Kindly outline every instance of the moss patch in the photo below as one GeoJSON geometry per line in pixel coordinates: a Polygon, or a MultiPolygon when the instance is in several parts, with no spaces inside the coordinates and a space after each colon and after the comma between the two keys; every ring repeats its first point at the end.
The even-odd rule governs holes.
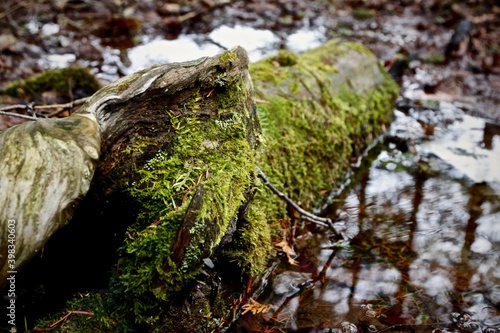
{"type": "MultiPolygon", "coordinates": [[[[397,87],[366,48],[358,44],[331,42],[296,58],[296,64],[284,66],[276,66],[276,57],[268,58],[250,66],[250,72],[253,76],[258,98],[265,101],[258,105],[258,114],[262,120],[263,134],[265,146],[258,158],[258,163],[274,185],[304,207],[310,209],[323,201],[331,190],[336,188],[345,177],[351,163],[384,128],[392,119],[392,105],[398,93],[397,87]],[[358,74],[348,61],[349,57],[358,57],[363,60],[363,68],[358,74]],[[366,81],[361,75],[373,75],[373,81],[366,81]]],[[[270,216],[286,216],[285,205],[281,203],[268,191],[261,191],[257,198],[258,204],[270,216]]]]}
{"type": "MultiPolygon", "coordinates": [[[[138,323],[152,324],[160,318],[166,301],[182,289],[197,275],[202,264],[201,259],[211,256],[230,226],[236,223],[239,208],[246,200],[246,194],[254,180],[255,152],[247,140],[248,110],[241,108],[246,92],[241,82],[226,82],[217,95],[221,102],[218,117],[212,118],[200,117],[196,105],[201,99],[195,94],[185,108],[188,112],[178,115],[168,110],[171,127],[174,132],[168,148],[160,150],[137,170],[135,179],[128,188],[128,193],[138,204],[137,222],[128,228],[126,243],[121,249],[120,274],[115,283],[117,311],[121,313],[130,313],[138,323]]],[[[132,155],[135,149],[146,151],[152,140],[137,141],[129,150],[132,155]]],[[[247,268],[255,266],[255,259],[248,255],[238,259],[245,263],[239,266],[247,268]]],[[[255,219],[255,223],[265,224],[264,220],[255,219]]],[[[258,264],[263,265],[263,260],[259,259],[258,264]]]]}
{"type": "Polygon", "coordinates": [[[40,100],[41,96],[44,92],[53,91],[65,98],[72,99],[80,98],[91,95],[97,91],[101,86],[95,76],[87,69],[79,67],[68,67],[70,68],[48,70],[24,80],[13,82],[6,86],[0,93],[14,97],[32,100],[40,100]]]}

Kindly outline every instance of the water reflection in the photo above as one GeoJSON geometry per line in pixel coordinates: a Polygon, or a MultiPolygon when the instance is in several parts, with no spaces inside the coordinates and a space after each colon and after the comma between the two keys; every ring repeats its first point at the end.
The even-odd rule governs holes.
{"type": "MultiPolygon", "coordinates": [[[[264,330],[310,332],[500,332],[500,194],[498,182],[479,182],[460,169],[460,162],[445,160],[432,152],[434,139],[450,147],[466,137],[474,144],[464,145],[460,156],[467,156],[467,149],[474,149],[477,163],[494,164],[500,150],[498,145],[478,145],[478,130],[483,128],[484,121],[458,112],[447,124],[436,122],[436,134],[422,131],[423,126],[415,115],[400,113],[391,129],[391,137],[379,149],[378,155],[368,168],[361,168],[356,177],[359,181],[346,191],[326,210],[344,217],[343,223],[351,230],[352,238],[349,245],[332,246],[329,236],[315,226],[303,225],[296,236],[295,248],[298,254],[298,267],[283,262],[274,273],[272,286],[257,300],[272,307],[263,315],[246,314],[240,321],[237,331],[243,332],[264,330]],[[481,154],[487,148],[491,154],[481,154]]],[[[450,117],[449,109],[444,116],[435,113],[434,117],[450,117]]]]}

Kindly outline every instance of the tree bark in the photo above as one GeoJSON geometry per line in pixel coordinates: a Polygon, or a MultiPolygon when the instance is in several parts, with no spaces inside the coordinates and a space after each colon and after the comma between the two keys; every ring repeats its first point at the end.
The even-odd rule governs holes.
{"type": "MultiPolygon", "coordinates": [[[[97,92],[73,115],[64,119],[43,119],[13,127],[0,133],[0,159],[4,166],[0,170],[0,222],[2,229],[0,240],[0,286],[4,285],[9,271],[14,271],[39,252],[54,233],[68,223],[79,202],[87,193],[94,173],[97,168],[93,186],[104,201],[112,194],[126,190],[130,183],[137,179],[136,169],[161,151],[170,151],[178,138],[179,130],[172,127],[172,120],[193,117],[201,121],[229,118],[240,111],[249,150],[255,148],[258,125],[252,98],[251,85],[247,69],[248,59],[243,49],[237,48],[220,55],[188,62],[155,66],[123,78],[97,92]],[[15,254],[9,264],[9,244],[14,244],[8,236],[8,225],[15,225],[15,254]],[[229,97],[229,88],[236,85],[242,89],[238,94],[229,97]],[[142,142],[148,148],[135,150],[130,148],[142,142]]],[[[216,145],[215,140],[206,145],[216,145]]]]}

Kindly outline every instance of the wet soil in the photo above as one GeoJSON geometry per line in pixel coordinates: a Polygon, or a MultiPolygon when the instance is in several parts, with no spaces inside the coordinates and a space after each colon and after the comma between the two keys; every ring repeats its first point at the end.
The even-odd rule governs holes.
{"type": "MultiPolygon", "coordinates": [[[[281,38],[281,47],[285,47],[289,34],[303,28],[320,31],[323,39],[334,38],[360,42],[368,46],[385,64],[397,80],[408,85],[421,87],[422,93],[419,99],[447,100],[460,101],[468,112],[488,117],[495,121],[499,121],[500,76],[500,4],[494,0],[460,2],[424,0],[416,2],[412,1],[356,0],[332,1],[278,0],[272,1],[196,0],[167,3],[151,1],[136,1],[108,0],[97,2],[64,0],[60,1],[26,1],[6,0],[0,8],[0,88],[10,81],[27,77],[51,66],[76,64],[91,68],[106,82],[123,75],[123,68],[128,65],[127,49],[154,38],[173,39],[186,34],[207,34],[222,25],[238,25],[270,30],[281,38]],[[111,55],[107,52],[110,48],[116,51],[111,55]]],[[[413,106],[411,101],[403,101],[403,107],[413,106]]]]}

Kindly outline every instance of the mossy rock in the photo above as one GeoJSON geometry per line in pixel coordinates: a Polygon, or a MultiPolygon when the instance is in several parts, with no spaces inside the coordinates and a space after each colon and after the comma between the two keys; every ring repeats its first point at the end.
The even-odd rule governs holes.
{"type": "Polygon", "coordinates": [[[0,92],[0,94],[8,95],[13,97],[37,101],[41,101],[42,94],[48,92],[54,92],[64,99],[68,100],[82,98],[91,95],[101,88],[101,84],[93,74],[88,69],[76,66],[62,69],[50,69],[24,80],[16,81],[9,84],[0,92]]]}

